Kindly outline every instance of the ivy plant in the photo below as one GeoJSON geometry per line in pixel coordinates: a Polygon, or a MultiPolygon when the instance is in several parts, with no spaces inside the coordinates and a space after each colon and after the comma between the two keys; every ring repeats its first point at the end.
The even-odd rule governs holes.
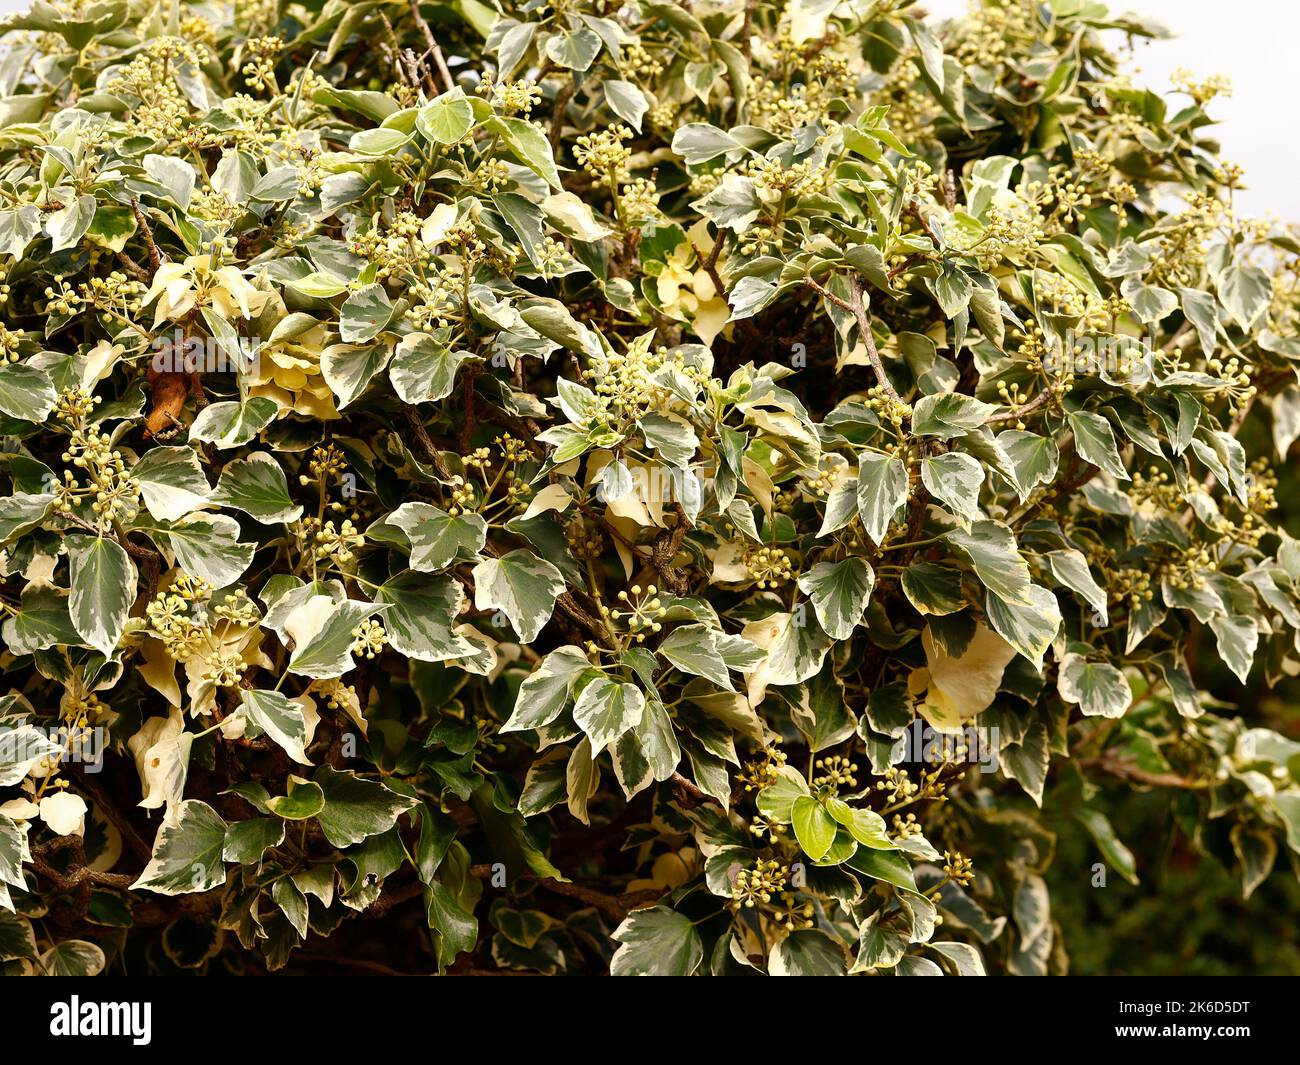
{"type": "Polygon", "coordinates": [[[9,972],[368,970],[648,974],[1057,973],[1069,963],[1046,881],[1058,833],[1077,828],[1095,841],[1091,877],[1139,883],[1158,855],[1131,852],[1094,800],[1103,788],[1167,792],[1171,838],[1239,870],[1244,894],[1300,856],[1300,744],[1266,727],[1212,675],[1276,683],[1300,670],[1300,546],[1277,522],[1274,472],[1300,434],[1299,247],[1293,232],[1237,210],[1242,171],[1219,157],[1210,117],[1224,80],[1186,75],[1165,95],[1132,81],[1122,49],[1164,31],[1089,0],[989,1],[940,24],[901,0],[238,0],[38,0],[1,23],[0,105],[0,965],[9,972]]]}

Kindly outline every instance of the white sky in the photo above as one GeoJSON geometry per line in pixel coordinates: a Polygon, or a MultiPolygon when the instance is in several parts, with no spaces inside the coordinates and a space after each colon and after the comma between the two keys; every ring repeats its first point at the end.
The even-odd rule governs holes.
{"type": "MultiPolygon", "coordinates": [[[[1292,0],[1140,0],[1114,0],[1114,10],[1137,10],[1162,22],[1179,36],[1138,47],[1138,81],[1160,91],[1169,89],[1169,74],[1182,65],[1202,76],[1225,73],[1233,80],[1233,97],[1212,102],[1209,113],[1221,123],[1212,129],[1222,143],[1224,157],[1245,167],[1249,189],[1238,196],[1238,207],[1245,212],[1277,215],[1280,219],[1300,221],[1300,117],[1300,78],[1295,78],[1295,41],[1300,38],[1300,4],[1292,0]]],[[[921,0],[922,7],[937,16],[951,17],[965,12],[967,0],[921,0]]],[[[24,9],[27,0],[0,0],[0,14],[24,9]]]]}
{"type": "MultiPolygon", "coordinates": [[[[1233,97],[1215,99],[1207,110],[1218,123],[1205,131],[1221,141],[1223,158],[1245,167],[1248,190],[1236,194],[1235,201],[1240,211],[1300,222],[1300,182],[1295,171],[1300,161],[1300,81],[1295,76],[1295,42],[1300,35],[1300,3],[1290,0],[1115,0],[1107,5],[1114,11],[1135,11],[1159,21],[1178,36],[1136,46],[1136,81],[1161,93],[1170,89],[1170,75],[1176,67],[1188,67],[1200,77],[1226,73],[1233,82],[1233,97]]],[[[966,12],[967,0],[921,0],[923,8],[937,16],[952,17],[966,12]]]]}

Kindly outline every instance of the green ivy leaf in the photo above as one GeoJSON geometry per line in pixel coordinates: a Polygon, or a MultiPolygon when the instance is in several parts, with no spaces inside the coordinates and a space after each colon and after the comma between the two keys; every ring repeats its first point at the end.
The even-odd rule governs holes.
{"type": "Polygon", "coordinates": [[[800,846],[814,861],[820,861],[830,850],[837,832],[837,823],[822,803],[812,796],[800,796],[794,799],[791,810],[793,827],[800,846]]]}
{"type": "Polygon", "coordinates": [[[328,766],[321,766],[314,775],[314,780],[323,793],[324,805],[317,819],[326,840],[334,847],[347,847],[392,828],[402,814],[414,808],[419,800],[398,794],[382,783],[364,779],[349,771],[339,772],[328,766]]]}

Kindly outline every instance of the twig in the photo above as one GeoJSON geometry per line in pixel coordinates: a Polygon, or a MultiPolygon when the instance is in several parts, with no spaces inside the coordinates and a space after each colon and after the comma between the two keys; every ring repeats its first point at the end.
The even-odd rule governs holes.
{"type": "Polygon", "coordinates": [[[150,281],[150,274],[123,250],[116,253],[116,257],[126,269],[133,279],[142,282],[146,282],[150,281]]]}
{"type": "Polygon", "coordinates": [[[707,256],[697,247],[692,242],[692,248],[714,285],[716,296],[726,298],[727,290],[718,272],[716,266],[718,256],[724,236],[720,233],[714,247],[707,256]]]}
{"type": "Polygon", "coordinates": [[[811,288],[828,301],[851,313],[854,313],[854,308],[849,302],[844,300],[810,277],[806,277],[804,280],[811,288]]]}
{"type": "Polygon", "coordinates": [[[1195,790],[1203,790],[1211,787],[1212,782],[1195,780],[1173,773],[1153,773],[1142,769],[1135,765],[1108,754],[1096,758],[1080,760],[1077,764],[1081,768],[1093,766],[1114,776],[1157,787],[1168,787],[1195,790]]]}
{"type": "Polygon", "coordinates": [[[855,275],[850,275],[848,279],[850,293],[849,308],[856,318],[860,329],[870,362],[878,382],[887,395],[895,402],[900,402],[900,397],[889,380],[882,360],[874,340],[870,320],[863,301],[863,290],[860,282],[855,275]]]}
{"type": "Polygon", "coordinates": [[[402,411],[404,419],[412,432],[415,444],[422,453],[424,461],[432,464],[444,480],[451,482],[453,476],[441,453],[429,435],[427,430],[419,416],[417,409],[413,406],[404,406],[402,411]]]}
{"type": "Polygon", "coordinates": [[[446,64],[442,51],[434,38],[429,26],[420,13],[418,0],[410,0],[409,5],[414,21],[421,31],[428,46],[428,52],[432,57],[446,92],[455,89],[455,83],[446,64]]]}
{"type": "Polygon", "coordinates": [[[133,197],[130,202],[137,224],[142,231],[149,251],[151,266],[155,272],[159,269],[162,263],[162,256],[157,246],[151,229],[141,209],[137,198],[133,197]]]}
{"type": "Polygon", "coordinates": [[[35,857],[31,866],[34,871],[52,881],[56,889],[61,892],[73,890],[85,883],[122,889],[129,888],[137,878],[129,874],[118,874],[98,871],[86,866],[80,866],[64,874],[59,872],[41,858],[35,857]]]}
{"type": "MultiPolygon", "coordinates": [[[[534,881],[541,887],[556,894],[574,899],[597,909],[615,921],[622,921],[631,910],[650,902],[657,901],[665,892],[659,889],[646,889],[634,892],[625,892],[616,896],[607,894],[574,882],[558,880],[524,872],[522,878],[534,881]]],[[[493,868],[490,864],[471,866],[470,874],[482,878],[490,877],[493,868]]]]}
{"type": "Polygon", "coordinates": [[[678,797],[683,806],[690,808],[712,801],[717,801],[713,797],[702,791],[698,786],[678,772],[674,772],[668,779],[678,793],[678,797]]]}
{"type": "Polygon", "coordinates": [[[986,424],[993,424],[1008,421],[1019,421],[1023,416],[1032,412],[1045,404],[1050,396],[1050,392],[1042,392],[1032,400],[1018,407],[1006,412],[995,415],[987,419],[986,424]]]}
{"type": "Polygon", "coordinates": [[[687,595],[690,589],[689,580],[672,564],[690,527],[690,523],[683,506],[679,502],[673,504],[677,520],[672,529],[665,529],[657,535],[652,548],[651,560],[661,581],[674,595],[681,596],[687,595]]]}

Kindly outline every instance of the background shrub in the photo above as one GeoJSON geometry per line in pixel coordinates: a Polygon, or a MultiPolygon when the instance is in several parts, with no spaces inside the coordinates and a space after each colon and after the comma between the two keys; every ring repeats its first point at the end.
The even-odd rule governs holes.
{"type": "Polygon", "coordinates": [[[1277,522],[1277,464],[1300,433],[1295,236],[1232,209],[1241,171],[1217,157],[1208,111],[1224,82],[1187,76],[1168,97],[1131,84],[1114,49],[1160,30],[1092,3],[985,3],[941,26],[893,0],[487,3],[38,3],[6,21],[0,83],[0,438],[7,490],[1,499],[0,962],[10,972],[338,971],[607,973],[1051,973],[1083,971],[1293,971],[1300,744],[1270,691],[1300,666],[1300,546],[1277,522]]]}

